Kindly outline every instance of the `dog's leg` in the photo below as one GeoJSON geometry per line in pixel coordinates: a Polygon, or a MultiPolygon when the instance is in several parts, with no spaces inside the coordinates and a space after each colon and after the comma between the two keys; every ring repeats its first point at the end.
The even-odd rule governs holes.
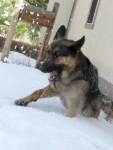
{"type": "Polygon", "coordinates": [[[102,101],[100,96],[99,96],[95,99],[94,99],[87,104],[86,105],[83,109],[82,111],[85,116],[90,117],[98,118],[98,116],[99,116],[102,104],[102,101]]]}
{"type": "Polygon", "coordinates": [[[30,95],[26,97],[15,101],[15,104],[18,105],[25,106],[29,103],[33,101],[37,101],[37,99],[42,98],[51,97],[55,95],[55,93],[49,84],[48,86],[42,89],[40,89],[34,92],[30,95]]]}
{"type": "Polygon", "coordinates": [[[102,103],[102,109],[106,115],[107,115],[105,119],[110,122],[113,120],[113,102],[110,100],[108,100],[108,101],[104,99],[102,103]]]}
{"type": "Polygon", "coordinates": [[[70,117],[71,118],[76,117],[76,116],[79,111],[77,108],[76,110],[73,108],[68,108],[68,110],[66,114],[66,117],[70,117]]]}
{"type": "Polygon", "coordinates": [[[76,101],[69,100],[68,102],[67,100],[67,105],[68,109],[66,115],[68,117],[72,117],[70,118],[75,117],[76,117],[76,116],[80,110],[80,102],[76,101]]]}

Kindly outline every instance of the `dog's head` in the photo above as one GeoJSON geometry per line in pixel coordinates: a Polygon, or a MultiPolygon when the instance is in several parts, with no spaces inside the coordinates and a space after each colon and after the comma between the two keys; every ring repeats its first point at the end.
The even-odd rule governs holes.
{"type": "MultiPolygon", "coordinates": [[[[74,41],[63,38],[62,34],[61,36],[59,31],[58,36],[59,37],[56,37],[54,42],[50,44],[50,45],[47,50],[47,57],[46,59],[41,66],[40,69],[43,72],[52,74],[51,75],[51,77],[59,76],[63,78],[63,77],[67,77],[72,70],[76,67],[77,62],[80,50],[83,44],[84,44],[85,39],[84,35],[80,40],[76,41],[74,41]],[[57,38],[60,37],[60,39],[57,38]]],[[[64,33],[63,35],[65,35],[64,33]]]]}

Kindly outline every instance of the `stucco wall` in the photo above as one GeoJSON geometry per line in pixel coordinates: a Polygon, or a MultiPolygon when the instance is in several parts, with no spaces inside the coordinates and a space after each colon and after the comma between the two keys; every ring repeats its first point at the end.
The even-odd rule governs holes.
{"type": "Polygon", "coordinates": [[[72,22],[70,28],[68,36],[69,39],[77,40],[83,36],[84,34],[86,37],[86,41],[83,47],[82,48],[83,53],[90,58],[90,59],[95,65],[98,68],[100,76],[108,81],[113,84],[113,0],[101,0],[98,11],[95,23],[93,30],[89,29],[85,29],[84,26],[87,19],[88,14],[91,3],[92,0],[78,0],[77,3],[74,14],[72,22]]]}
{"type": "MultiPolygon", "coordinates": [[[[50,42],[54,41],[53,40],[53,38],[56,32],[61,25],[65,25],[67,27],[71,12],[74,0],[49,0],[49,2],[47,10],[52,11],[53,7],[55,2],[58,2],[60,5],[56,19],[54,24],[53,31],[51,35],[50,42]]],[[[39,42],[42,42],[43,40],[46,28],[43,27],[42,30],[41,35],[41,39],[40,37],[39,42]]]]}

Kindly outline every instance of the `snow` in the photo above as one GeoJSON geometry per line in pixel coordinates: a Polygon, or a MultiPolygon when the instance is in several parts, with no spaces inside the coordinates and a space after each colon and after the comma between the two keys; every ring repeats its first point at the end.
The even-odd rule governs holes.
{"type": "MultiPolygon", "coordinates": [[[[104,119],[105,115],[102,111],[98,120],[93,118],[87,118],[78,113],[77,118],[69,118],[65,117],[66,109],[61,103],[58,97],[40,99],[39,101],[30,103],[27,107],[16,106],[13,102],[17,99],[26,96],[36,90],[45,87],[48,83],[48,74],[45,74],[34,68],[35,60],[30,59],[30,63],[32,64],[32,67],[24,66],[23,64],[17,65],[17,61],[23,62],[24,55],[11,52],[9,59],[8,57],[10,63],[4,63],[0,62],[0,73],[1,71],[0,78],[0,150],[108,150],[113,150],[113,123],[108,122],[104,119]]],[[[27,65],[27,58],[26,63],[27,65]]]]}
{"type": "Polygon", "coordinates": [[[33,13],[35,12],[30,12],[31,15],[35,14],[33,13]]]}
{"type": "Polygon", "coordinates": [[[10,25],[9,21],[4,21],[5,24],[9,26],[10,25]]]}
{"type": "MultiPolygon", "coordinates": [[[[36,60],[33,59],[24,55],[25,54],[21,54],[17,52],[10,52],[9,58],[5,58],[4,62],[5,61],[7,61],[9,63],[14,64],[18,64],[26,66],[35,67],[36,63],[36,60]]],[[[25,53],[25,51],[22,52],[25,53]]],[[[1,52],[0,55],[1,57],[1,52]]],[[[16,46],[15,47],[16,49],[16,46]]]]}
{"type": "Polygon", "coordinates": [[[7,17],[8,17],[9,13],[9,12],[4,10],[4,15],[2,16],[7,17]]]}

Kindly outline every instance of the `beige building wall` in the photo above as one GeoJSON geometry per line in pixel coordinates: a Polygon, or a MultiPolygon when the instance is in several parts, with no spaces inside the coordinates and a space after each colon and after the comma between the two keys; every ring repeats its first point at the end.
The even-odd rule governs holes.
{"type": "MultiPolygon", "coordinates": [[[[48,6],[47,10],[52,11],[55,1],[56,3],[57,1],[60,5],[56,19],[54,24],[53,31],[50,38],[50,42],[54,41],[53,40],[53,38],[56,32],[61,25],[65,25],[67,27],[69,20],[73,5],[74,0],[49,0],[48,6]]],[[[42,43],[43,39],[45,34],[46,28],[43,27],[42,30],[41,34],[41,38],[39,39],[39,43],[42,43]]]]}
{"type": "Polygon", "coordinates": [[[91,31],[91,29],[86,29],[84,28],[88,15],[88,14],[92,0],[77,0],[77,4],[75,10],[73,18],[68,35],[69,40],[70,39],[77,40],[83,36],[84,34],[86,38],[86,41],[83,47],[82,48],[83,53],[88,57],[90,58],[90,59],[95,65],[98,68],[100,76],[108,81],[113,84],[113,0],[101,0],[96,18],[94,27],[91,31]]]}

